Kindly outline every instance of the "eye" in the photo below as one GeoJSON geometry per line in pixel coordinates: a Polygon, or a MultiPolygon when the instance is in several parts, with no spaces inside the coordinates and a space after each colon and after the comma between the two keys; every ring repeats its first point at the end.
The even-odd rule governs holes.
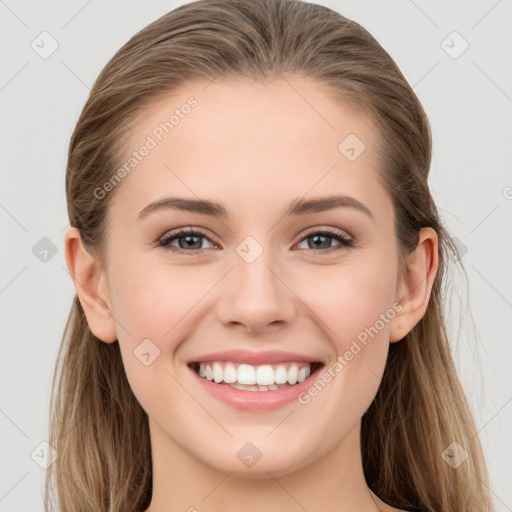
{"type": "Polygon", "coordinates": [[[316,251],[320,251],[325,254],[336,250],[349,248],[354,246],[354,241],[350,238],[346,237],[343,233],[326,228],[320,230],[310,231],[302,240],[308,241],[308,248],[316,251]],[[340,243],[337,246],[331,247],[329,240],[334,239],[340,243]]]}
{"type": "Polygon", "coordinates": [[[170,234],[159,240],[158,245],[172,252],[193,254],[197,254],[198,251],[205,248],[202,247],[202,238],[203,238],[211,242],[207,235],[198,230],[190,228],[186,230],[181,230],[170,234]],[[170,244],[176,241],[178,242],[178,247],[170,244]]]}
{"type": "MultiPolygon", "coordinates": [[[[219,246],[214,242],[204,233],[197,229],[190,228],[188,229],[182,229],[176,232],[168,234],[158,241],[159,246],[174,253],[178,253],[192,255],[197,255],[200,251],[204,249],[202,239],[205,239],[214,246],[219,246]],[[173,244],[177,241],[177,246],[173,244]]],[[[306,236],[302,238],[300,244],[303,240],[308,242],[308,248],[324,254],[341,249],[353,247],[355,242],[350,238],[348,238],[341,232],[326,228],[319,230],[310,231],[306,236]],[[332,238],[339,243],[335,246],[331,246],[332,238]]]]}

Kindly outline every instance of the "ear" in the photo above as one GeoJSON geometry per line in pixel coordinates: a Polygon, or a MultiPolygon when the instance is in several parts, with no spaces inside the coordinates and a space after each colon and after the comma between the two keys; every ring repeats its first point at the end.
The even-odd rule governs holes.
{"type": "Polygon", "coordinates": [[[397,289],[396,301],[402,305],[402,309],[390,322],[390,343],[399,341],[405,337],[421,319],[425,314],[429,301],[432,288],[438,267],[438,236],[434,229],[428,227],[421,229],[417,246],[412,253],[408,255],[406,268],[400,277],[397,289]]]}
{"type": "Polygon", "coordinates": [[[110,343],[117,340],[117,336],[114,319],[111,313],[111,305],[106,283],[106,276],[98,260],[88,253],[83,244],[79,230],[74,227],[69,227],[65,235],[65,254],[67,266],[72,278],[78,296],[85,313],[90,330],[96,337],[105,342],[110,343]]]}

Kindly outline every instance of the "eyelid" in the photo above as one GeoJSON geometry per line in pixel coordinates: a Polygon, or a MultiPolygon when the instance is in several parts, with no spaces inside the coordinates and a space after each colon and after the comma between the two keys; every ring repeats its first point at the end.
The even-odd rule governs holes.
{"type": "Polygon", "coordinates": [[[301,243],[301,242],[314,234],[325,235],[330,238],[337,240],[340,244],[324,249],[316,249],[312,248],[304,249],[306,255],[312,253],[318,253],[322,256],[328,257],[330,255],[344,249],[346,250],[356,247],[355,238],[346,231],[339,228],[323,227],[315,226],[301,235],[297,243],[301,243]]]}
{"type": "Polygon", "coordinates": [[[347,231],[342,229],[326,226],[316,226],[309,229],[302,233],[298,241],[300,241],[305,237],[313,233],[322,232],[328,232],[344,238],[348,240],[349,239],[353,241],[354,237],[347,231]]]}
{"type": "Polygon", "coordinates": [[[167,230],[161,235],[157,238],[156,242],[169,238],[176,235],[184,233],[189,234],[189,233],[194,234],[200,234],[211,240],[213,238],[202,228],[197,227],[190,225],[192,226],[179,227],[172,229],[167,230]]]}
{"type": "MultiPolygon", "coordinates": [[[[175,240],[182,236],[189,234],[196,235],[200,235],[214,245],[219,246],[223,245],[218,242],[201,228],[190,226],[177,228],[167,231],[156,240],[156,245],[174,253],[196,255],[205,251],[205,249],[193,250],[188,251],[180,248],[176,248],[170,244],[162,243],[174,238],[175,240]]],[[[324,234],[331,238],[339,238],[343,240],[340,245],[325,249],[319,249],[318,252],[325,254],[344,248],[347,249],[355,246],[355,242],[354,237],[346,231],[339,228],[335,228],[326,226],[314,226],[301,233],[295,245],[296,245],[312,234],[324,234]]],[[[305,251],[315,251],[315,249],[310,249],[305,251]]]]}
{"type": "MultiPolygon", "coordinates": [[[[200,228],[193,226],[186,226],[168,230],[162,235],[158,237],[155,243],[158,246],[162,246],[164,249],[173,246],[168,246],[162,245],[162,243],[172,238],[176,237],[176,240],[180,236],[184,236],[188,234],[197,235],[201,235],[211,243],[214,245],[221,246],[221,244],[215,240],[215,238],[210,235],[204,230],[200,228]]],[[[175,248],[177,252],[183,251],[184,252],[194,252],[192,251],[184,251],[179,248],[175,248]]]]}
{"type": "MultiPolygon", "coordinates": [[[[218,245],[221,245],[216,239],[207,233],[201,228],[190,226],[180,227],[174,229],[168,230],[156,238],[155,243],[185,231],[185,232],[194,234],[196,233],[201,234],[210,240],[218,245]]],[[[355,238],[347,231],[339,228],[337,228],[326,226],[314,226],[309,228],[299,236],[297,241],[301,241],[306,236],[312,233],[315,233],[321,231],[329,231],[333,234],[336,234],[351,239],[355,238]]]]}

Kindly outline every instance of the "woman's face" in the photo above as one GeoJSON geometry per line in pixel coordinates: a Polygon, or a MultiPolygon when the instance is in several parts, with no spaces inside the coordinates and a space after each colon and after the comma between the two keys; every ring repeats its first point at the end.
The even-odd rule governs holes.
{"type": "Polygon", "coordinates": [[[106,283],[125,369],[134,393],[149,417],[153,449],[183,453],[210,467],[239,474],[284,474],[303,467],[323,456],[334,455],[347,438],[357,439],[361,417],[375,397],[384,368],[392,329],[399,313],[399,272],[392,203],[377,175],[376,131],[373,121],[334,102],[317,83],[290,79],[263,84],[222,82],[190,84],[151,108],[131,126],[130,139],[123,148],[121,183],[98,190],[98,196],[115,194],[109,210],[106,283]],[[280,389],[244,391],[213,381],[196,374],[200,363],[209,361],[214,377],[250,381],[254,376],[264,383],[294,378],[294,362],[301,379],[320,364],[324,365],[302,383],[280,389]],[[322,205],[321,198],[343,197],[322,205]],[[194,232],[173,238],[181,229],[194,232]]]}

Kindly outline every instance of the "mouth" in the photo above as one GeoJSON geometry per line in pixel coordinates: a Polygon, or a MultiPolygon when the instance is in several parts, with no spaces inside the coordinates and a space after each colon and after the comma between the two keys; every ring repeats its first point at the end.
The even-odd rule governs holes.
{"type": "Polygon", "coordinates": [[[296,386],[315,375],[325,365],[320,362],[293,361],[270,364],[253,365],[234,361],[213,361],[201,362],[190,362],[188,366],[201,378],[219,386],[224,386],[242,391],[263,392],[277,391],[296,386]]]}

